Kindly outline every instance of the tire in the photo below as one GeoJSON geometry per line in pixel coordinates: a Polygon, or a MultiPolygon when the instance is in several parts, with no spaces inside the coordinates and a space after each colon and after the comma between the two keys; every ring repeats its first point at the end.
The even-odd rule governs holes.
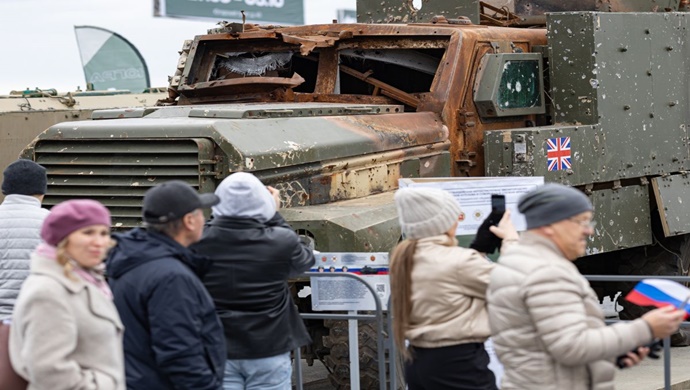
{"type": "MultiPolygon", "coordinates": [[[[329,372],[329,381],[335,390],[350,390],[350,373],[348,331],[348,321],[325,320],[324,324],[329,330],[329,335],[323,337],[323,345],[330,349],[330,353],[325,357],[324,362],[329,372]]],[[[376,323],[360,321],[358,333],[360,376],[360,390],[375,390],[379,389],[376,329],[376,323]]],[[[404,389],[404,384],[401,380],[402,375],[398,376],[399,389],[404,389]]],[[[386,353],[386,373],[388,376],[388,353],[386,353]]],[[[398,367],[398,374],[403,374],[398,367]]]]}

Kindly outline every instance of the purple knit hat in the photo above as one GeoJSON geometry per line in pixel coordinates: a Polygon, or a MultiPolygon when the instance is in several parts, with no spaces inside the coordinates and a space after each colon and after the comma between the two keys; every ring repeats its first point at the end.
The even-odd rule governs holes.
{"type": "Polygon", "coordinates": [[[44,221],[41,230],[41,238],[49,245],[56,246],[71,233],[85,227],[95,225],[102,225],[111,226],[111,220],[109,210],[99,202],[94,200],[84,199],[71,200],[60,203],[52,207],[49,214],[44,221]]]}

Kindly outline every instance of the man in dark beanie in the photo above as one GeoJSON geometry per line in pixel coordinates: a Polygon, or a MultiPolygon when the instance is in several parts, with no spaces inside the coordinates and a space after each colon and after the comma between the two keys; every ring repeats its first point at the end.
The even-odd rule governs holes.
{"type": "Polygon", "coordinates": [[[40,230],[44,219],[49,214],[48,210],[41,208],[41,203],[47,188],[46,168],[30,160],[20,159],[10,164],[3,173],[2,193],[6,196],[0,207],[0,320],[10,319],[18,293],[23,282],[29,274],[30,254],[40,242],[40,230]]]}
{"type": "Polygon", "coordinates": [[[492,271],[487,295],[490,326],[496,352],[504,366],[505,372],[501,388],[505,390],[518,389],[579,389],[614,390],[615,361],[625,367],[635,365],[649,353],[649,349],[641,346],[650,343],[653,338],[662,338],[673,333],[684,318],[685,311],[669,307],[653,310],[634,321],[606,326],[597,296],[572,262],[585,253],[588,237],[594,232],[593,207],[587,196],[579,190],[559,184],[546,184],[526,194],[519,201],[517,209],[526,216],[527,229],[516,244],[506,247],[502,252],[496,268],[492,271]]]}

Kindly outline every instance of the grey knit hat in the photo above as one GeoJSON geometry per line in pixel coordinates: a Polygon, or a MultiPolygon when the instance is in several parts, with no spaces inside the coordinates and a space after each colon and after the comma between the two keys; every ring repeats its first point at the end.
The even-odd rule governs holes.
{"type": "Polygon", "coordinates": [[[402,230],[407,239],[419,239],[442,234],[449,230],[458,219],[461,213],[460,206],[452,195],[446,191],[434,188],[416,187],[400,188],[395,194],[394,198],[398,212],[399,220],[402,230]]]}
{"type": "Polygon", "coordinates": [[[46,169],[42,166],[28,159],[20,159],[7,166],[3,173],[2,193],[5,195],[41,195],[47,193],[47,178],[46,169]]]}
{"type": "Polygon", "coordinates": [[[571,187],[554,183],[548,183],[533,190],[523,195],[518,202],[518,210],[525,215],[527,225],[527,229],[532,229],[558,222],[587,211],[593,211],[593,207],[589,199],[583,192],[571,187]]]}

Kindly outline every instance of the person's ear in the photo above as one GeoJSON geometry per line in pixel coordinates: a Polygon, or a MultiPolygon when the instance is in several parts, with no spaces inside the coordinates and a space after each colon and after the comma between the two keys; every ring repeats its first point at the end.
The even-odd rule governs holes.
{"type": "Polygon", "coordinates": [[[183,224],[186,230],[194,230],[195,224],[194,212],[192,212],[184,215],[182,219],[183,224]]]}
{"type": "Polygon", "coordinates": [[[538,228],[542,233],[544,235],[548,237],[550,237],[554,235],[555,233],[555,231],[552,225],[548,225],[538,228]]]}

